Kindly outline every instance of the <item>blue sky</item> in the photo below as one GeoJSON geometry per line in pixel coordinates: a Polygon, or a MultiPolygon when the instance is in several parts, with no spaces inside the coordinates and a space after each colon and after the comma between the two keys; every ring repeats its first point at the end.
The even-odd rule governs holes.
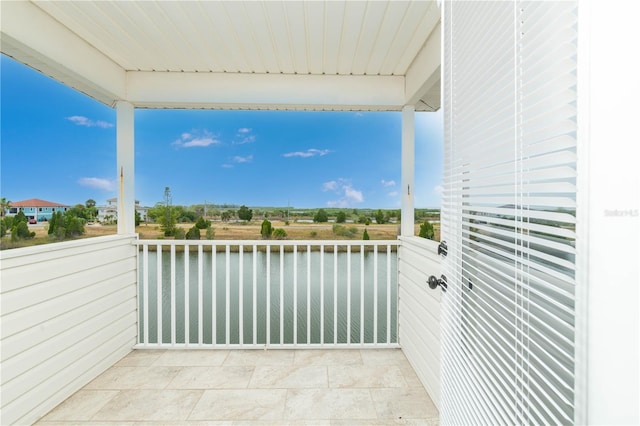
{"type": "MultiPolygon", "coordinates": [[[[174,204],[186,205],[207,203],[264,206],[379,208],[400,208],[401,113],[173,110],[135,110],[135,145],[136,197],[144,205],[152,205],[162,200],[165,186],[171,187],[174,204]]],[[[115,111],[104,105],[2,55],[1,60],[1,124],[0,195],[12,201],[36,198],[73,205],[91,198],[101,204],[117,194],[115,111]]],[[[442,114],[438,113],[416,113],[416,207],[438,207],[440,203],[440,186],[442,170],[442,114]]]]}

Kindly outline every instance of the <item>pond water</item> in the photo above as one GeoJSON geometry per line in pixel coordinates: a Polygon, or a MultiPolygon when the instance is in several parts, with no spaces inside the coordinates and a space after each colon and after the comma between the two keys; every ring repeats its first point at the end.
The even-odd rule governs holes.
{"type": "MultiPolygon", "coordinates": [[[[203,252],[201,262],[197,252],[176,252],[174,262],[175,290],[172,291],[172,265],[170,252],[160,252],[160,270],[161,306],[158,310],[158,253],[150,251],[148,255],[149,343],[158,343],[158,327],[161,327],[161,343],[171,343],[173,334],[175,343],[184,343],[187,335],[189,343],[220,344],[294,344],[294,335],[298,343],[358,343],[397,342],[397,252],[386,252],[386,247],[381,247],[377,256],[372,252],[335,253],[318,251],[290,253],[256,251],[254,272],[254,252],[217,252],[214,258],[211,252],[203,252]],[[185,282],[188,277],[188,285],[185,293],[185,282]],[[200,276],[203,285],[199,289],[200,276]],[[172,331],[172,316],[175,327],[172,331]]],[[[140,252],[140,312],[144,312],[144,255],[140,252]]],[[[140,342],[144,341],[145,317],[140,315],[140,342]]]]}

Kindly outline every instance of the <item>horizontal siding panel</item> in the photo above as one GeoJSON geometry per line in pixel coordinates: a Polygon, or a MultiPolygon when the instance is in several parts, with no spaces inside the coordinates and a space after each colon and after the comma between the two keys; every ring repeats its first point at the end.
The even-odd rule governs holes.
{"type": "Polygon", "coordinates": [[[135,344],[137,335],[137,251],[133,243],[136,237],[110,236],[7,251],[0,254],[0,272],[2,279],[2,336],[0,342],[2,346],[2,395],[1,424],[28,424],[34,422],[128,353],[135,344]]]}
{"type": "Polygon", "coordinates": [[[6,380],[3,376],[3,405],[9,405],[20,397],[29,399],[29,390],[36,391],[59,372],[75,366],[76,362],[87,356],[92,356],[94,349],[100,347],[101,343],[116,338],[121,334],[130,338],[135,338],[136,315],[135,310],[135,299],[131,300],[101,316],[102,324],[95,321],[89,322],[94,327],[85,327],[78,331],[83,331],[86,337],[82,340],[70,344],[59,338],[59,347],[64,345],[65,349],[57,353],[50,348],[49,357],[40,363],[36,362],[38,357],[31,353],[24,356],[24,363],[21,367],[22,372],[19,376],[6,380]]]}
{"type": "Polygon", "coordinates": [[[135,285],[135,277],[131,278],[134,274],[128,274],[131,276],[127,279],[123,279],[118,288],[114,288],[114,292],[104,298],[98,299],[92,302],[87,303],[76,309],[38,326],[32,327],[28,329],[9,337],[2,339],[3,346],[2,355],[2,360],[3,364],[13,357],[38,345],[43,342],[53,338],[59,334],[64,332],[75,325],[76,318],[91,318],[109,307],[122,302],[121,297],[120,290],[135,285]]]}
{"type": "MultiPolygon", "coordinates": [[[[2,338],[8,337],[20,332],[49,321],[56,317],[65,313],[81,307],[85,304],[98,300],[108,295],[114,291],[114,287],[121,278],[117,277],[103,281],[99,281],[94,283],[88,282],[85,287],[77,291],[58,298],[47,300],[46,302],[23,309],[2,317],[3,321],[2,338]]],[[[131,283],[131,279],[127,279],[127,283],[131,283]]]]}
{"type": "Polygon", "coordinates": [[[399,300],[398,304],[399,314],[399,342],[407,358],[413,367],[422,383],[436,405],[440,406],[440,305],[441,291],[434,291],[429,289],[427,281],[430,275],[440,276],[440,259],[437,254],[437,243],[415,238],[402,239],[402,244],[399,250],[399,300]]]}
{"type": "Polygon", "coordinates": [[[22,267],[3,269],[2,279],[9,284],[3,287],[2,293],[6,293],[27,287],[34,284],[43,283],[59,278],[63,278],[71,274],[75,274],[85,271],[91,271],[95,268],[129,258],[135,255],[135,247],[131,246],[120,246],[96,251],[92,251],[74,255],[64,258],[60,258],[44,259],[29,266],[29,273],[25,275],[22,267]]]}
{"type": "MultiPolygon", "coordinates": [[[[2,413],[2,424],[28,424],[33,423],[46,414],[125,356],[131,352],[135,339],[127,334],[119,334],[99,347],[94,348],[90,355],[80,359],[73,364],[63,369],[26,395],[3,408],[2,413]],[[34,395],[40,396],[36,399],[34,395]]],[[[134,337],[136,330],[132,330],[134,337]]]]}
{"type": "Polygon", "coordinates": [[[114,236],[105,236],[43,245],[0,251],[0,259],[3,273],[10,269],[15,267],[28,266],[46,260],[64,258],[103,250],[113,247],[124,247],[133,246],[132,241],[132,237],[114,236]]]}
{"type": "Polygon", "coordinates": [[[63,297],[81,289],[86,288],[87,283],[94,282],[96,277],[100,277],[102,281],[106,281],[115,277],[122,278],[124,272],[134,272],[134,280],[135,278],[136,262],[134,257],[130,257],[99,266],[92,269],[80,271],[73,274],[73,277],[65,276],[50,279],[37,284],[3,294],[1,306],[2,310],[2,317],[17,311],[46,302],[50,300],[63,297]]]}
{"type": "Polygon", "coordinates": [[[107,325],[114,323],[127,313],[136,313],[135,290],[128,286],[93,304],[94,311],[86,316],[70,328],[67,320],[67,330],[58,333],[48,339],[39,341],[27,350],[21,353],[19,357],[7,358],[3,359],[3,384],[7,384],[14,378],[32,369],[37,369],[51,358],[51,354],[56,354],[60,347],[66,348],[76,344],[79,336],[84,338],[99,331],[107,325]]]}

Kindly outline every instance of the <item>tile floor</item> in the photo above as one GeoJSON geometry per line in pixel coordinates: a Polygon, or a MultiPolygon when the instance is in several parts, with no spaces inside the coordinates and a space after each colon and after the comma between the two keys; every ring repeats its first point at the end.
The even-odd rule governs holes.
{"type": "Polygon", "coordinates": [[[43,426],[114,424],[123,425],[161,424],[166,425],[315,425],[439,425],[438,411],[425,391],[401,350],[393,349],[366,350],[310,350],[135,350],[53,410],[36,424],[43,426]]]}

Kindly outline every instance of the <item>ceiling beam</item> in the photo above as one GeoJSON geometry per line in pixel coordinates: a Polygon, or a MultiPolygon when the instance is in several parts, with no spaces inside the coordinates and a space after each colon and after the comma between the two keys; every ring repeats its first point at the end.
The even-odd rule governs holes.
{"type": "Polygon", "coordinates": [[[434,111],[440,108],[440,71],[441,49],[441,28],[440,23],[438,23],[421,49],[416,56],[413,62],[407,71],[405,83],[406,101],[406,105],[416,105],[416,109],[426,111],[430,110],[434,111]]]}
{"type": "Polygon", "coordinates": [[[114,105],[115,101],[125,97],[125,71],[118,65],[30,1],[3,1],[0,31],[1,52],[33,68],[110,106],[114,105]]]}
{"type": "Polygon", "coordinates": [[[355,110],[373,110],[400,111],[404,103],[404,76],[301,75],[267,74],[168,72],[135,72],[127,72],[127,99],[137,107],[148,108],[195,108],[228,109],[355,110]]]}

